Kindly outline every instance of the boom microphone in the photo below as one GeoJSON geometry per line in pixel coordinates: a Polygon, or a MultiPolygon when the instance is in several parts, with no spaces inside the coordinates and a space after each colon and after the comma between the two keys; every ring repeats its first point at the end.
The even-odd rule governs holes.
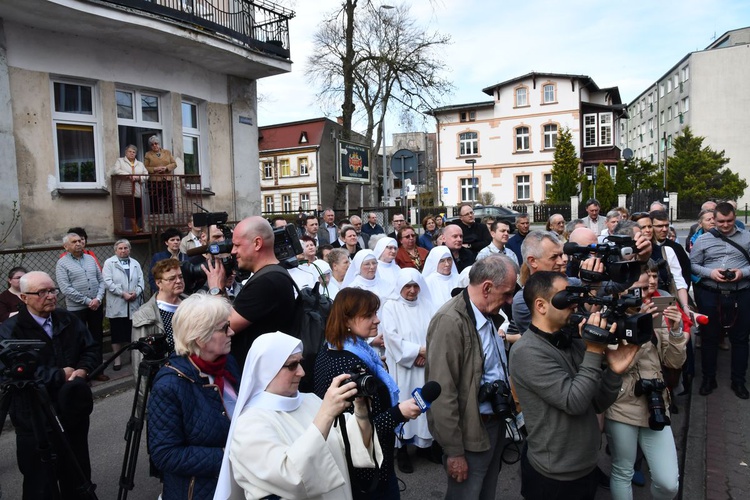
{"type": "Polygon", "coordinates": [[[441,395],[441,387],[439,383],[434,381],[427,381],[422,388],[413,389],[412,396],[422,413],[426,412],[430,407],[432,402],[436,400],[441,395]]]}
{"type": "Polygon", "coordinates": [[[186,255],[190,257],[192,256],[201,255],[205,253],[209,250],[210,245],[203,245],[201,246],[194,247],[192,248],[187,250],[186,255]]]}

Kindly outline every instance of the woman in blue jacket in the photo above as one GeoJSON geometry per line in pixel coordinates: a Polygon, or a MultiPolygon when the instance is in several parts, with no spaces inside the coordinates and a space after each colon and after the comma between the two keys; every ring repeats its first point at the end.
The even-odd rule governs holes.
{"type": "Polygon", "coordinates": [[[239,388],[239,368],[233,357],[229,355],[233,333],[229,326],[230,304],[226,299],[199,293],[183,300],[173,318],[175,352],[156,375],[148,405],[148,442],[151,459],[163,476],[163,500],[178,499],[212,499],[221,467],[223,453],[239,388]]]}

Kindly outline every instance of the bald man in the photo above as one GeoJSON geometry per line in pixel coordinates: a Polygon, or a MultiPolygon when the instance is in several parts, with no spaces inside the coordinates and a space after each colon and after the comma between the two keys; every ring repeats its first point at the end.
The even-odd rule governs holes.
{"type": "Polygon", "coordinates": [[[252,216],[241,221],[234,229],[232,255],[236,258],[238,269],[254,273],[243,287],[235,299],[230,317],[231,328],[235,331],[231,351],[240,365],[244,366],[245,359],[254,340],[261,334],[278,331],[290,332],[295,304],[293,281],[287,270],[280,265],[274,253],[274,234],[269,222],[262,217],[252,216]]]}

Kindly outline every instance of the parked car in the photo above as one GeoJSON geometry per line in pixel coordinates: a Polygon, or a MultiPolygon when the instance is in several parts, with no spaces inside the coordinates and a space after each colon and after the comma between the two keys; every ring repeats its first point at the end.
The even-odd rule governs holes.
{"type": "MultiPolygon", "coordinates": [[[[515,217],[521,213],[510,208],[501,206],[484,206],[479,204],[474,206],[475,223],[481,223],[482,219],[487,216],[493,216],[508,223],[510,227],[510,232],[514,233],[516,229],[515,222],[515,217]]],[[[458,222],[459,219],[458,215],[450,218],[446,219],[446,224],[452,224],[458,222]]]]}

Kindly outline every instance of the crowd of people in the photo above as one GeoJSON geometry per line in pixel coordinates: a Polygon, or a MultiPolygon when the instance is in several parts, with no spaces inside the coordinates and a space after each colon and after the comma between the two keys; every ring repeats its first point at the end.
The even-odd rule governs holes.
{"type": "MultiPolygon", "coordinates": [[[[393,214],[389,235],[373,213],[336,223],[333,209],[300,218],[299,231],[303,250],[294,266],[277,259],[274,228],[288,224],[283,218],[248,217],[235,226],[227,255],[187,255],[208,242],[223,242],[229,233],[219,226],[166,230],[160,237],[166,249],[154,255],[146,271],[130,254],[130,241],[118,240],[103,267],[85,247],[86,231],[74,227],[65,235],[55,277],[15,266],[8,274],[9,289],[0,296],[0,337],[44,341],[38,373],[63,421],[74,429],[68,436],[85,476],[90,480],[87,436],[89,407],[69,402],[92,399],[85,380],[102,362],[102,322],[107,317],[114,350],[142,337],[164,335],[170,357],[155,376],[147,413],[149,453],[163,483],[162,498],[400,498],[396,469],[407,474],[419,469],[415,457],[444,465],[447,483],[446,498],[494,498],[503,453],[510,442],[521,443],[522,494],[526,499],[593,498],[602,484],[618,499],[632,497],[631,484],[641,482],[643,459],[648,463],[653,498],[675,498],[680,481],[674,440],[668,426],[674,392],[689,393],[696,370],[693,355],[695,338],[702,339],[700,395],[709,396],[717,386],[716,359],[725,334],[731,345],[731,390],[747,400],[748,326],[739,311],[750,298],[750,235],[739,224],[732,203],[705,203],[683,247],[670,232],[670,216],[658,201],[647,212],[631,213],[616,207],[602,215],[598,200],[586,202],[587,217],[567,222],[561,214],[552,214],[543,230],[532,230],[526,213],[512,220],[492,219],[478,221],[470,204],[460,206],[457,220],[447,225],[441,216],[424,216],[421,236],[400,212],[393,214]],[[306,364],[294,321],[298,293],[308,287],[331,300],[322,344],[314,346],[315,362],[306,364]],[[625,342],[608,316],[613,308],[587,299],[630,293],[642,300],[627,304],[625,315],[646,315],[653,333],[645,343],[625,342]],[[617,238],[631,264],[627,279],[610,276],[599,246],[617,238]],[[426,413],[412,392],[432,380],[442,389],[426,413]],[[596,465],[603,432],[613,461],[609,478],[596,465]],[[573,301],[569,286],[588,287],[586,294],[573,301]],[[59,292],[65,297],[66,310],[56,306],[59,292]],[[572,256],[562,250],[566,242],[575,244],[572,256]],[[185,279],[197,267],[204,277],[185,279]],[[152,296],[147,301],[145,282],[151,282],[152,296]],[[697,327],[696,312],[709,318],[697,327]]],[[[47,458],[31,444],[36,431],[23,420],[30,409],[17,399],[9,411],[16,427],[19,467],[24,476],[24,498],[47,498],[59,487],[63,498],[79,498],[78,484],[66,461],[42,467],[47,458]]],[[[133,350],[133,370],[141,363],[137,350],[133,350]]]]}

